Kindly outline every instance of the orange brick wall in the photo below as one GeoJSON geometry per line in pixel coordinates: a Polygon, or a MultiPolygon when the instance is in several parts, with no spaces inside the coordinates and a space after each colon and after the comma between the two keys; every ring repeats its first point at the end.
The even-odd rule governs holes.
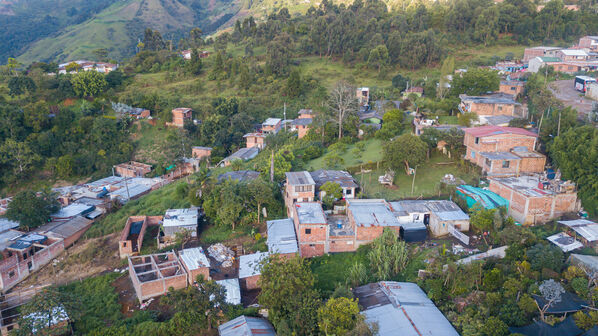
{"type": "Polygon", "coordinates": [[[261,275],[256,275],[241,279],[240,280],[240,284],[247,290],[251,290],[260,288],[258,284],[259,278],[260,280],[261,275]]]}
{"type": "Polygon", "coordinates": [[[515,115],[515,105],[509,104],[492,104],[470,103],[470,112],[476,113],[478,115],[506,115],[511,116],[515,115]]]}
{"type": "Polygon", "coordinates": [[[546,157],[542,157],[540,158],[522,158],[521,162],[520,163],[520,172],[525,173],[539,172],[543,172],[545,167],[546,159],[546,157]]]}
{"type": "Polygon", "coordinates": [[[197,277],[197,276],[202,275],[205,280],[210,280],[210,271],[209,267],[202,267],[197,269],[189,271],[188,275],[189,275],[188,279],[188,283],[191,285],[196,281],[197,277]]]}
{"type": "Polygon", "coordinates": [[[491,166],[486,165],[486,159],[479,155],[475,155],[478,162],[482,161],[482,171],[486,173],[490,174],[494,176],[503,176],[512,175],[516,174],[518,170],[518,166],[521,160],[505,160],[509,162],[509,168],[503,168],[503,160],[491,160],[491,166]]]}
{"type": "Polygon", "coordinates": [[[467,148],[466,159],[475,163],[479,166],[482,166],[483,162],[478,154],[480,152],[508,152],[513,148],[519,146],[525,146],[529,151],[533,151],[534,149],[536,139],[535,137],[513,134],[504,134],[484,137],[480,137],[478,144],[475,144],[475,139],[476,137],[471,134],[466,133],[464,137],[464,144],[467,148]],[[472,159],[471,151],[476,151],[475,159],[472,159]]]}
{"type": "Polygon", "coordinates": [[[307,126],[302,125],[298,125],[297,127],[298,133],[298,138],[300,139],[307,135],[308,131],[309,131],[309,127],[307,126]]]}
{"type": "Polygon", "coordinates": [[[303,258],[311,258],[311,257],[324,255],[325,251],[325,244],[323,243],[316,244],[312,243],[309,243],[305,244],[300,244],[300,253],[303,258]]]}
{"type": "Polygon", "coordinates": [[[246,147],[249,148],[256,147],[263,148],[264,146],[264,138],[261,137],[249,136],[247,137],[246,138],[246,147]]]}
{"type": "Polygon", "coordinates": [[[524,92],[524,86],[520,85],[519,85],[500,84],[499,92],[510,94],[516,96],[522,95],[524,92]]]}
{"type": "Polygon", "coordinates": [[[194,148],[192,150],[192,156],[195,158],[202,159],[200,158],[210,157],[211,155],[211,150],[206,149],[194,148]]]}
{"type": "Polygon", "coordinates": [[[329,247],[329,252],[333,253],[338,252],[352,252],[356,250],[357,248],[353,236],[349,236],[351,237],[331,237],[329,247]]]}

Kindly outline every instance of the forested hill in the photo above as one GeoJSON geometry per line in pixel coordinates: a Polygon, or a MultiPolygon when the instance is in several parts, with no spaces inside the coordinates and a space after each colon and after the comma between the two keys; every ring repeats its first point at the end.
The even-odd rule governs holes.
{"type": "Polygon", "coordinates": [[[0,3],[0,40],[0,63],[5,63],[8,57],[18,57],[24,63],[31,63],[37,61],[61,61],[82,58],[93,58],[93,50],[101,48],[107,49],[111,58],[119,60],[134,54],[136,45],[146,27],[152,27],[176,42],[183,32],[197,26],[206,31],[214,31],[238,12],[239,6],[235,0],[71,0],[15,0],[0,3]]]}
{"type": "MultiPolygon", "coordinates": [[[[37,61],[61,61],[83,58],[94,59],[94,49],[107,48],[109,58],[119,61],[135,53],[137,43],[143,36],[143,30],[148,27],[159,31],[165,39],[172,40],[175,48],[186,30],[197,27],[208,33],[233,25],[235,21],[253,16],[256,22],[264,22],[276,12],[295,17],[298,12],[307,18],[291,28],[289,34],[308,32],[305,43],[320,44],[322,54],[335,53],[334,49],[342,48],[348,43],[356,52],[363,46],[377,46],[383,43],[397,47],[396,39],[399,34],[404,37],[403,43],[414,46],[401,53],[405,59],[417,62],[411,53],[421,53],[430,40],[447,39],[438,42],[444,45],[475,43],[489,44],[501,38],[508,43],[516,42],[521,44],[564,41],[569,42],[579,35],[598,32],[594,0],[579,0],[580,11],[565,10],[562,1],[550,1],[540,12],[532,1],[507,0],[496,5],[492,0],[447,0],[443,1],[415,0],[377,0],[349,2],[342,0],[323,1],[309,0],[121,0],[68,1],[42,0],[12,0],[0,4],[0,26],[8,27],[0,32],[0,63],[5,63],[8,57],[18,56],[21,62],[27,64],[37,61]],[[318,40],[324,31],[329,31],[331,35],[342,34],[342,42],[318,40]],[[367,3],[367,13],[356,13],[363,3],[367,3]],[[406,32],[418,32],[419,36],[411,35],[405,36],[406,32]],[[365,34],[373,39],[363,39],[365,34]],[[354,44],[362,44],[357,50],[354,44]]],[[[425,62],[436,58],[431,54],[425,62]]]]}

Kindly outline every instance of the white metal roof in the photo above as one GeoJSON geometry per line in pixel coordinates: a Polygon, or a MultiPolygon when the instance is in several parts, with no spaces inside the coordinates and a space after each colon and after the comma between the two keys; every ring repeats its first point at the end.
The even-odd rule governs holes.
{"type": "Polygon", "coordinates": [[[198,221],[199,212],[197,208],[190,208],[186,209],[170,209],[166,211],[163,221],[163,226],[167,227],[182,226],[186,226],[197,225],[198,221]]]}
{"type": "Polygon", "coordinates": [[[204,267],[210,267],[210,263],[202,248],[200,247],[194,248],[184,249],[179,252],[180,260],[186,265],[189,270],[193,270],[198,269],[204,267]]]}
{"type": "Polygon", "coordinates": [[[4,232],[11,229],[16,228],[20,225],[19,224],[18,222],[9,220],[5,218],[0,218],[0,233],[4,232]]]}
{"type": "Polygon", "coordinates": [[[379,199],[364,200],[364,199],[357,200],[353,199],[347,199],[347,208],[351,213],[357,226],[369,227],[374,226],[401,226],[398,220],[390,210],[388,205],[385,200],[379,199]]]}
{"type": "Polygon", "coordinates": [[[77,203],[73,203],[69,205],[66,205],[68,206],[62,208],[56,213],[51,216],[51,217],[58,218],[68,218],[73,217],[79,215],[84,212],[89,210],[94,207],[85,204],[77,203]]]}
{"type": "Polygon", "coordinates": [[[567,234],[568,233],[561,232],[554,235],[545,238],[558,247],[564,252],[569,252],[576,249],[583,247],[583,244],[567,234]]]}
{"type": "Polygon", "coordinates": [[[559,224],[565,225],[572,229],[581,236],[588,241],[592,242],[598,240],[598,223],[593,222],[585,219],[578,219],[576,220],[572,220],[558,221],[559,224]]]}
{"type": "Polygon", "coordinates": [[[365,316],[367,322],[377,322],[379,329],[378,335],[383,336],[399,335],[404,336],[419,336],[423,335],[446,336],[459,336],[454,328],[442,313],[427,296],[423,290],[415,283],[386,281],[359,287],[356,291],[356,295],[359,299],[360,304],[364,303],[366,308],[361,314],[365,316]]]}
{"type": "Polygon", "coordinates": [[[216,281],[216,283],[224,287],[226,291],[226,302],[230,304],[236,305],[241,304],[241,295],[240,286],[238,278],[234,278],[230,279],[220,280],[216,281]]]}
{"type": "Polygon", "coordinates": [[[261,271],[260,262],[269,256],[269,252],[257,252],[257,253],[246,255],[241,256],[239,259],[239,278],[241,279],[256,275],[260,275],[261,271]]]}
{"type": "Polygon", "coordinates": [[[275,126],[283,120],[279,118],[267,118],[262,125],[271,126],[275,126]]]}
{"type": "Polygon", "coordinates": [[[288,219],[272,220],[267,222],[267,242],[269,253],[278,253],[282,254],[293,253],[298,253],[298,248],[297,239],[294,227],[293,220],[286,218],[288,219]]]}
{"type": "Polygon", "coordinates": [[[326,224],[326,218],[324,212],[320,203],[314,202],[299,202],[295,204],[297,212],[299,224],[326,224]]]}
{"type": "Polygon", "coordinates": [[[588,56],[588,55],[584,50],[576,49],[562,49],[564,50],[560,50],[560,52],[567,56],[588,56]]]}

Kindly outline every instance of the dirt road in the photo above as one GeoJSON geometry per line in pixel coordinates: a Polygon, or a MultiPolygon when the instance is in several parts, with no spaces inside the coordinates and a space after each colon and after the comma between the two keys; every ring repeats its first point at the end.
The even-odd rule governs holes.
{"type": "Polygon", "coordinates": [[[579,112],[580,116],[585,116],[592,111],[594,101],[591,100],[584,97],[582,93],[574,89],[574,80],[559,80],[554,82],[549,85],[550,89],[556,97],[558,99],[566,106],[564,107],[570,106],[574,108],[579,112]]]}

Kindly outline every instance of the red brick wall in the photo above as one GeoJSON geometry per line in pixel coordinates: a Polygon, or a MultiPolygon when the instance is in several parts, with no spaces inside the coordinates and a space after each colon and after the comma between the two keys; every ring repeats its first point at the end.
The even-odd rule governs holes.
{"type": "Polygon", "coordinates": [[[249,148],[256,147],[263,148],[264,146],[264,138],[260,137],[253,136],[250,136],[246,137],[246,147],[249,148]]]}
{"type": "Polygon", "coordinates": [[[524,86],[520,85],[519,85],[500,84],[499,92],[510,94],[516,96],[522,95],[524,92],[524,86]]]}
{"type": "Polygon", "coordinates": [[[491,160],[491,166],[486,165],[486,159],[478,155],[475,157],[479,156],[478,162],[482,160],[482,171],[490,175],[497,176],[504,176],[513,175],[517,173],[518,166],[521,160],[505,160],[509,162],[509,168],[503,168],[503,160],[491,160]]]}
{"type": "Polygon", "coordinates": [[[524,53],[523,62],[527,62],[531,59],[535,58],[536,57],[540,57],[544,56],[544,51],[540,49],[525,48],[524,53]]]}
{"type": "Polygon", "coordinates": [[[243,288],[247,290],[251,290],[261,288],[258,286],[258,282],[261,276],[262,275],[255,275],[242,279],[240,279],[240,283],[243,288]]]}
{"type": "Polygon", "coordinates": [[[209,157],[211,156],[211,150],[205,149],[193,148],[192,151],[192,156],[199,159],[209,157]]]}
{"type": "Polygon", "coordinates": [[[325,244],[323,243],[313,244],[315,243],[308,243],[304,244],[300,244],[299,249],[300,247],[300,255],[304,258],[311,258],[311,257],[324,255],[325,251],[325,244]]]}
{"type": "Polygon", "coordinates": [[[515,115],[515,104],[492,104],[470,103],[470,112],[476,113],[478,115],[506,115],[511,116],[515,115]]]}
{"type": "Polygon", "coordinates": [[[526,147],[529,151],[533,151],[536,137],[514,134],[505,134],[483,137],[479,138],[478,144],[475,143],[475,138],[472,134],[466,133],[464,137],[464,144],[467,148],[466,159],[467,159],[481,166],[483,163],[478,154],[480,152],[509,152],[513,147],[522,146],[526,147]],[[472,160],[471,152],[472,150],[476,152],[475,159],[472,160]]]}
{"type": "Polygon", "coordinates": [[[543,157],[539,158],[522,158],[521,162],[520,163],[520,172],[524,173],[539,172],[543,172],[544,170],[545,165],[546,161],[546,157],[543,157]]]}
{"type": "Polygon", "coordinates": [[[202,275],[205,280],[209,280],[210,278],[210,271],[209,267],[203,267],[193,270],[192,269],[189,273],[188,283],[191,285],[196,281],[197,277],[197,276],[202,275]]]}
{"type": "Polygon", "coordinates": [[[336,252],[352,252],[356,250],[357,249],[356,245],[357,245],[354,240],[354,237],[350,236],[352,237],[334,237],[330,239],[329,250],[329,252],[333,253],[336,252]]]}
{"type": "Polygon", "coordinates": [[[302,125],[298,125],[297,127],[298,133],[298,138],[300,139],[307,135],[308,131],[309,131],[309,127],[307,126],[302,125]]]}

